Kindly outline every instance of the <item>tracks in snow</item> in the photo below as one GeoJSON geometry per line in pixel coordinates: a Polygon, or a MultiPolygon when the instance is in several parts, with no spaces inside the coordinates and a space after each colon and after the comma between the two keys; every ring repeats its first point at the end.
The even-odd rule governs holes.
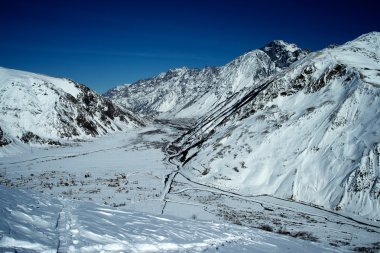
{"type": "MultiPolygon", "coordinates": [[[[126,146],[125,145],[121,146],[104,149],[95,150],[87,152],[84,152],[73,154],[61,156],[50,156],[38,157],[26,160],[14,162],[7,163],[5,164],[13,165],[26,163],[31,162],[42,163],[59,160],[73,158],[77,157],[84,156],[96,153],[110,151],[110,150],[114,150],[126,148],[126,146]]],[[[4,163],[0,163],[0,165],[5,165],[4,163]]]]}
{"type": "Polygon", "coordinates": [[[71,231],[70,231],[73,225],[73,222],[71,212],[73,203],[68,204],[66,200],[62,200],[63,206],[58,216],[56,224],[56,230],[58,234],[57,253],[65,253],[69,252],[69,247],[74,244],[73,243],[71,235],[71,231]]]}

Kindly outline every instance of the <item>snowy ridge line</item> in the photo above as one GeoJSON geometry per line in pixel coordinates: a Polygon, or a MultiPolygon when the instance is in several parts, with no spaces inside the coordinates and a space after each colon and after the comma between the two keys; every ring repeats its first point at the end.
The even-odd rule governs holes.
{"type": "MultiPolygon", "coordinates": [[[[379,190],[379,124],[380,89],[366,80],[380,85],[380,58],[367,52],[380,47],[376,44],[362,47],[328,49],[308,56],[273,76],[250,82],[251,88],[244,87],[231,96],[223,90],[228,99],[207,104],[211,109],[200,121],[190,122],[160,119],[156,121],[160,126],[150,126],[145,129],[97,139],[92,142],[59,148],[37,148],[35,153],[22,146],[24,161],[8,152],[0,163],[0,212],[4,218],[0,220],[0,247],[17,247],[17,240],[34,241],[60,252],[103,252],[112,251],[129,252],[154,251],[218,251],[210,238],[221,242],[231,230],[241,247],[229,252],[242,252],[244,247],[253,243],[272,246],[264,252],[274,252],[282,234],[290,235],[284,239],[293,245],[287,248],[288,252],[313,252],[301,247],[310,243],[293,241],[293,237],[320,242],[322,247],[332,245],[335,250],[376,251],[380,249],[379,190]],[[1,184],[32,189],[81,201],[58,200],[26,190],[6,189],[1,184]],[[262,231],[247,231],[248,226],[274,231],[269,236],[273,242],[261,240],[262,231]],[[213,229],[212,223],[202,223],[202,219],[226,223],[227,230],[213,229]],[[164,217],[159,213],[187,218],[164,217]],[[141,210],[154,213],[159,216],[143,214],[141,210]],[[35,233],[23,237],[28,229],[35,233]],[[227,223],[244,225],[235,228],[227,223]],[[260,235],[252,240],[249,234],[260,235]],[[181,130],[189,131],[180,137],[181,130]],[[137,211],[121,211],[129,208],[137,211]],[[82,201],[87,199],[95,203],[82,201]]],[[[375,35],[380,43],[380,32],[375,35]]],[[[239,78],[247,77],[240,73],[239,78]]]]}
{"type": "Polygon", "coordinates": [[[205,114],[212,108],[232,95],[239,92],[244,89],[251,86],[252,82],[264,79],[279,72],[298,60],[303,58],[311,52],[300,48],[295,45],[289,46],[289,44],[283,41],[273,41],[260,48],[246,52],[220,67],[207,67],[200,69],[193,69],[185,67],[175,69],[171,69],[154,77],[138,81],[130,85],[114,88],[104,94],[117,102],[131,107],[136,112],[151,115],[158,116],[158,118],[198,118],[205,114]]]}

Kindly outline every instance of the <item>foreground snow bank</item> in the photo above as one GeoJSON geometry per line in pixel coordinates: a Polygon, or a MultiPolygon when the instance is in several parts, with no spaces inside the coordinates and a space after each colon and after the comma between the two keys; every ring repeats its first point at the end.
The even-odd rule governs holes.
{"type": "Polygon", "coordinates": [[[171,252],[213,252],[217,251],[226,252],[336,252],[339,250],[326,248],[318,244],[286,237],[238,226],[202,221],[181,219],[168,216],[156,216],[137,212],[125,211],[89,203],[61,200],[37,193],[24,190],[10,189],[0,185],[0,251],[35,252],[171,252]]]}

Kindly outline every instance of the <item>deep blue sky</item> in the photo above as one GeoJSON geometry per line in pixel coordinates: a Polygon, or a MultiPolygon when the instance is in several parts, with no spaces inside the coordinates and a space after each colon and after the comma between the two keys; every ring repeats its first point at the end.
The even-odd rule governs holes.
{"type": "Polygon", "coordinates": [[[99,92],[103,92],[117,85],[156,75],[170,68],[185,66],[193,67],[220,66],[249,50],[261,47],[271,40],[280,39],[297,44],[301,47],[318,50],[332,43],[343,43],[365,33],[372,31],[380,31],[380,7],[376,5],[377,0],[343,1],[301,1],[252,1],[248,0],[218,1],[195,0],[181,1],[115,1],[80,1],[64,0],[37,1],[0,0],[0,66],[24,70],[56,76],[68,77],[85,84],[99,92]]]}

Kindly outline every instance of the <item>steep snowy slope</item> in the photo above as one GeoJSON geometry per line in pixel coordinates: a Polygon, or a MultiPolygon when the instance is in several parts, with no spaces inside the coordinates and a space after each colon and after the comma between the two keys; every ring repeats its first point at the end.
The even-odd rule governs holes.
{"type": "Polygon", "coordinates": [[[139,81],[130,85],[120,86],[107,92],[105,95],[117,102],[131,108],[136,112],[146,114],[162,114],[162,117],[167,117],[188,118],[200,116],[207,112],[214,104],[229,97],[234,93],[251,85],[257,81],[276,73],[307,54],[307,51],[299,49],[296,45],[286,43],[282,41],[275,41],[270,43],[264,48],[248,52],[239,57],[222,67],[209,67],[201,69],[190,69],[185,67],[171,70],[156,77],[139,81]]]}
{"type": "Polygon", "coordinates": [[[141,120],[126,109],[116,106],[108,99],[106,99],[92,91],[84,85],[79,84],[67,79],[57,78],[26,72],[2,68],[0,68],[0,146],[8,140],[12,138],[17,138],[24,142],[57,144],[57,140],[68,138],[77,139],[104,134],[108,132],[124,130],[142,124],[141,120]]]}
{"type": "Polygon", "coordinates": [[[246,195],[268,194],[280,197],[311,203],[333,209],[357,214],[371,218],[380,219],[380,161],[380,33],[374,32],[360,37],[341,46],[310,54],[287,69],[272,77],[253,84],[249,92],[243,91],[226,101],[220,104],[200,119],[194,128],[176,142],[177,149],[183,149],[178,157],[183,166],[182,172],[202,183],[246,195]]]}

